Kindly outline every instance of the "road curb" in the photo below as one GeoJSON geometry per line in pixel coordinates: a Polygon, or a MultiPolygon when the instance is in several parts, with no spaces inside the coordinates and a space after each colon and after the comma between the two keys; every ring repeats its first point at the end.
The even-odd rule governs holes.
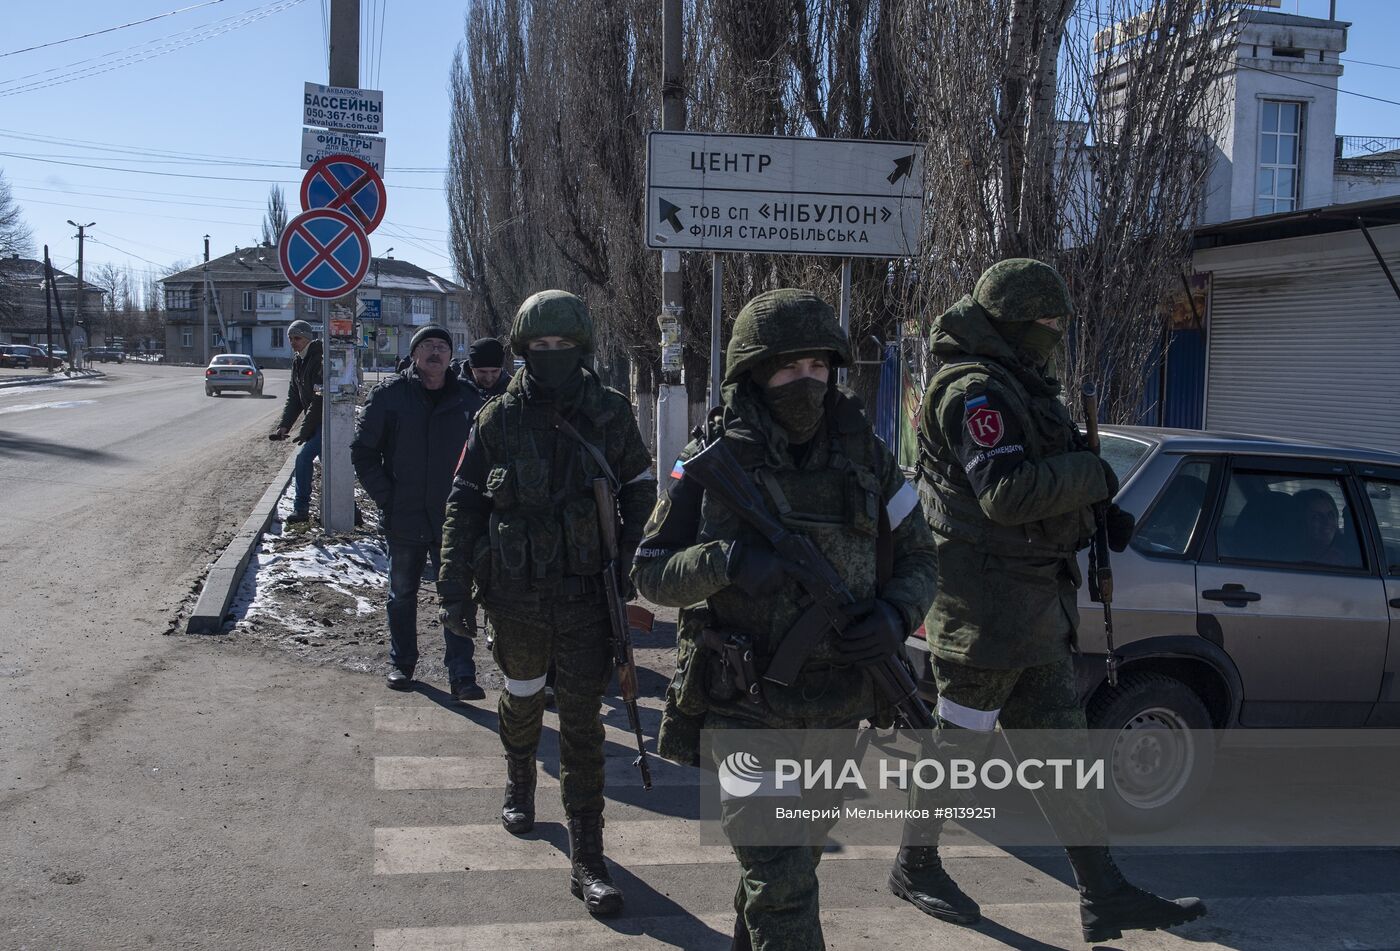
{"type": "Polygon", "coordinates": [[[275,514],[278,502],[292,477],[297,453],[292,453],[256,505],[240,530],[208,572],[200,596],[187,622],[186,631],[190,634],[217,634],[222,632],[225,619],[252,555],[275,514]]]}
{"type": "Polygon", "coordinates": [[[43,385],[61,382],[105,378],[106,374],[99,371],[79,372],[72,375],[56,374],[46,374],[39,376],[22,377],[0,380],[0,389],[22,386],[43,385]]]}

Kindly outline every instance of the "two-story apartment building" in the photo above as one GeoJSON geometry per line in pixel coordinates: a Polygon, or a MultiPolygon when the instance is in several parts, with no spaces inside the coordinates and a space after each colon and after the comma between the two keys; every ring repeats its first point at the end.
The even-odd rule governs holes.
{"type": "MultiPolygon", "coordinates": [[[[46,303],[43,262],[16,255],[0,259],[0,284],[5,299],[0,300],[0,343],[47,345],[50,315],[46,303]]],[[[71,333],[78,318],[79,282],[76,277],[55,269],[54,282],[58,299],[52,313],[52,327],[55,348],[65,349],[65,328],[71,333]]],[[[87,282],[82,282],[82,310],[90,325],[102,312],[104,290],[87,282]]]]}
{"type": "MultiPolygon", "coordinates": [[[[281,271],[275,247],[259,246],[235,251],[164,278],[167,361],[200,364],[208,354],[223,352],[247,353],[265,367],[289,366],[293,354],[286,336],[286,327],[298,317],[321,326],[323,303],[292,290],[281,271]],[[204,339],[206,286],[208,293],[208,351],[204,339]]],[[[385,362],[390,362],[406,349],[416,327],[434,321],[451,329],[463,353],[467,343],[458,285],[407,262],[388,257],[376,258],[360,290],[381,292],[384,330],[376,342],[385,362]]]]}

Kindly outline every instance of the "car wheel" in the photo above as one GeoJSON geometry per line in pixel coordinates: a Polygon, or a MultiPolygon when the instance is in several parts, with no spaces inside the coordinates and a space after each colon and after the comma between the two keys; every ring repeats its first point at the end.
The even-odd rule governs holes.
{"type": "Polygon", "coordinates": [[[1209,711],[1194,690],[1175,678],[1154,672],[1123,675],[1117,687],[1104,687],[1088,706],[1087,719],[1094,738],[1096,755],[1105,760],[1107,771],[1104,805],[1109,827],[1121,831],[1156,831],[1175,825],[1190,811],[1207,789],[1214,769],[1215,745],[1209,711]]]}

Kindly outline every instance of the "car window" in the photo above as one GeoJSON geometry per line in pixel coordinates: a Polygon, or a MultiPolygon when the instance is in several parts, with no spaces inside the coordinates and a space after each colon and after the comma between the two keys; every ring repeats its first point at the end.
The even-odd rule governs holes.
{"type": "Polygon", "coordinates": [[[1219,558],[1227,560],[1339,568],[1362,568],[1364,563],[1355,517],[1348,504],[1343,487],[1339,479],[1312,475],[1236,470],[1232,472],[1216,536],[1219,558]]]}
{"type": "Polygon", "coordinates": [[[1135,549],[1149,555],[1182,555],[1188,550],[1202,520],[1202,513],[1211,474],[1211,462],[1197,459],[1182,465],[1153,504],[1134,535],[1132,544],[1135,549]]]}
{"type": "Polygon", "coordinates": [[[1125,481],[1128,475],[1149,451],[1150,445],[1141,441],[1111,434],[1103,433],[1100,440],[1100,451],[1102,456],[1112,467],[1120,482],[1125,481]]]}
{"type": "Polygon", "coordinates": [[[1380,530],[1387,573],[1400,576],[1400,483],[1382,480],[1368,479],[1366,483],[1366,491],[1380,530]]]}

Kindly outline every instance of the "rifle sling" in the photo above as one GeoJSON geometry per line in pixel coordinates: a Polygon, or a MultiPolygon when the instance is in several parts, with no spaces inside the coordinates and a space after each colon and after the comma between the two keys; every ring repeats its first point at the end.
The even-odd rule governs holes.
{"type": "Polygon", "coordinates": [[[582,436],[564,417],[555,411],[554,416],[555,425],[558,429],[577,442],[587,451],[597,464],[608,481],[609,485],[614,493],[619,492],[620,484],[612,469],[607,462],[601,450],[582,436]]]}

